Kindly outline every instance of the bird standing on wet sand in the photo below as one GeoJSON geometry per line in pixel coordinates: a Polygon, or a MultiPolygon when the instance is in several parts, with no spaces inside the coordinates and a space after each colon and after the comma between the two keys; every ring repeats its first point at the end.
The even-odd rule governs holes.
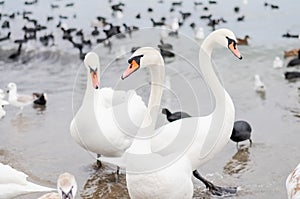
{"type": "Polygon", "coordinates": [[[37,199],[75,199],[77,191],[77,183],[74,176],[72,174],[68,173],[63,173],[58,177],[57,184],[57,193],[49,193],[42,196],[37,199]]]}
{"type": "Polygon", "coordinates": [[[250,144],[250,146],[252,145],[251,134],[252,129],[251,128],[250,124],[248,122],[241,120],[240,121],[236,121],[234,122],[234,126],[232,132],[232,134],[230,138],[231,140],[237,143],[237,147],[238,147],[238,143],[247,140],[249,140],[250,144]]]}

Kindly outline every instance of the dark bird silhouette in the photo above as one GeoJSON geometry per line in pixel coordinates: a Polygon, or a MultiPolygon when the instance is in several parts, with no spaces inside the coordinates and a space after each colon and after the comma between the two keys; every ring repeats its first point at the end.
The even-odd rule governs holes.
{"type": "Polygon", "coordinates": [[[67,7],[73,7],[74,5],[74,3],[68,3],[64,6],[67,7]]]}
{"type": "Polygon", "coordinates": [[[123,9],[121,7],[126,5],[122,3],[117,3],[119,4],[115,4],[111,6],[112,10],[114,11],[118,11],[123,12],[123,9]]]}
{"type": "Polygon", "coordinates": [[[59,5],[55,4],[52,4],[50,5],[52,9],[55,9],[59,8],[59,5]]]}
{"type": "Polygon", "coordinates": [[[165,25],[165,23],[161,21],[157,22],[153,20],[155,19],[152,18],[150,19],[153,25],[153,27],[157,26],[161,26],[165,25]]]}
{"type": "Polygon", "coordinates": [[[33,5],[37,3],[38,1],[39,0],[35,0],[31,1],[25,1],[24,4],[27,5],[33,5]]]}
{"type": "Polygon", "coordinates": [[[300,78],[300,72],[296,71],[292,71],[290,72],[286,72],[284,73],[285,79],[290,80],[294,80],[298,78],[300,78]]]}
{"type": "Polygon", "coordinates": [[[235,13],[239,13],[240,9],[239,7],[234,7],[234,11],[235,13]]]}
{"type": "Polygon", "coordinates": [[[279,9],[279,6],[271,4],[272,5],[270,5],[272,9],[279,9]]]}
{"type": "Polygon", "coordinates": [[[248,122],[241,120],[239,121],[235,121],[234,124],[233,131],[232,129],[232,134],[230,138],[231,140],[237,143],[237,147],[238,145],[238,143],[247,140],[249,140],[250,144],[250,146],[252,145],[251,134],[252,129],[251,128],[250,124],[248,122]]]}
{"type": "Polygon", "coordinates": [[[212,15],[212,14],[208,15],[202,15],[201,14],[200,19],[211,19],[212,15]]]}
{"type": "Polygon", "coordinates": [[[181,6],[182,5],[182,1],[178,1],[180,2],[172,2],[172,6],[181,6]]]}
{"type": "Polygon", "coordinates": [[[209,4],[217,4],[217,2],[213,0],[209,0],[209,4]]]}
{"type": "Polygon", "coordinates": [[[203,3],[201,2],[194,2],[195,7],[196,6],[203,5],[203,3]]]}
{"type": "Polygon", "coordinates": [[[170,122],[176,121],[176,120],[184,118],[191,117],[188,113],[182,112],[177,112],[171,113],[167,108],[163,108],[162,111],[163,114],[166,115],[167,120],[170,122]]]}
{"type": "Polygon", "coordinates": [[[8,32],[7,36],[5,36],[1,38],[0,37],[0,42],[3,41],[11,39],[10,38],[11,32],[8,32]]]}
{"type": "Polygon", "coordinates": [[[59,15],[59,18],[62,19],[68,19],[68,16],[63,15],[59,15]]]}
{"type": "Polygon", "coordinates": [[[160,45],[159,43],[158,48],[166,50],[172,50],[173,48],[172,44],[166,43],[161,39],[160,40],[160,45]]]}
{"type": "Polygon", "coordinates": [[[300,48],[298,51],[298,57],[291,60],[289,62],[287,65],[287,67],[292,67],[293,66],[300,65],[300,48]]]}
{"type": "Polygon", "coordinates": [[[50,21],[54,19],[54,17],[52,16],[48,16],[47,19],[47,21],[50,21]]]}
{"type": "Polygon", "coordinates": [[[208,11],[209,9],[209,8],[205,6],[204,8],[203,6],[203,9],[204,11],[208,11]]]}
{"type": "Polygon", "coordinates": [[[136,19],[140,19],[141,18],[141,14],[139,12],[136,16],[136,19]]]}
{"type": "Polygon", "coordinates": [[[244,21],[245,16],[244,15],[242,16],[237,18],[237,21],[244,21]]]}
{"type": "Polygon", "coordinates": [[[33,93],[32,95],[36,98],[37,98],[33,103],[37,105],[41,105],[42,106],[46,105],[47,101],[47,94],[45,93],[33,93]]]}
{"type": "Polygon", "coordinates": [[[299,38],[299,34],[290,34],[289,32],[287,33],[282,35],[282,37],[291,38],[299,38]]]}
{"type": "Polygon", "coordinates": [[[152,8],[148,8],[147,11],[149,12],[153,12],[153,9],[152,8]]]}
{"type": "Polygon", "coordinates": [[[179,12],[181,15],[183,20],[184,20],[192,15],[191,14],[190,12],[185,12],[179,11],[179,12]]]}
{"type": "Polygon", "coordinates": [[[10,27],[10,22],[6,20],[2,23],[1,29],[2,28],[3,29],[7,29],[5,28],[9,29],[10,27]]]}
{"type": "Polygon", "coordinates": [[[17,52],[16,52],[12,54],[7,58],[11,59],[15,59],[19,57],[21,53],[22,43],[20,43],[18,47],[18,48],[17,52]]]}
{"type": "Polygon", "coordinates": [[[121,33],[120,28],[120,26],[114,26],[114,25],[110,23],[109,25],[110,27],[109,29],[105,29],[102,31],[106,34],[106,38],[109,38],[120,33],[121,33]]]}
{"type": "Polygon", "coordinates": [[[95,25],[93,32],[92,30],[91,35],[96,36],[100,35],[99,34],[99,31],[97,27],[95,25]]]}

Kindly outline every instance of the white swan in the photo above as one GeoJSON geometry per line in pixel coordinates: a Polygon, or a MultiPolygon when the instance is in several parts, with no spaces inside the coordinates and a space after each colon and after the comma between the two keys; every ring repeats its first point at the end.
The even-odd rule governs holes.
{"type": "Polygon", "coordinates": [[[38,185],[28,181],[27,180],[28,175],[24,173],[12,168],[11,166],[0,163],[0,198],[2,199],[6,199],[15,197],[20,195],[25,194],[36,192],[49,192],[55,190],[55,189],[43,186],[38,185]]]}
{"type": "Polygon", "coordinates": [[[5,105],[6,105],[10,104],[6,101],[2,99],[0,99],[0,119],[4,117],[6,115],[6,111],[3,109],[5,105]]]}
{"type": "MultiPolygon", "coordinates": [[[[221,84],[213,69],[211,62],[211,55],[214,48],[219,45],[220,46],[228,48],[234,55],[240,59],[242,58],[236,46],[236,38],[233,32],[227,29],[220,29],[209,34],[202,44],[199,53],[200,67],[203,77],[215,98],[215,110],[210,114],[203,117],[193,117],[181,119],[165,125],[159,128],[155,131],[154,136],[151,141],[151,147],[152,151],[163,155],[169,154],[176,151],[185,154],[191,162],[193,171],[197,169],[204,163],[211,159],[216,154],[221,151],[223,147],[227,144],[230,139],[234,123],[235,111],[231,98],[221,84]]],[[[118,160],[111,158],[101,158],[102,161],[120,165],[118,166],[127,166],[122,160],[118,160]]],[[[140,62],[144,62],[145,66],[148,59],[141,57],[140,62]]]]}
{"type": "Polygon", "coordinates": [[[173,155],[177,156],[177,154],[172,153],[162,156],[151,152],[151,142],[150,138],[142,137],[146,135],[151,135],[154,131],[159,110],[159,106],[163,90],[164,78],[164,62],[160,53],[153,48],[148,47],[138,48],[128,61],[130,64],[127,70],[123,73],[122,78],[123,79],[127,77],[139,68],[149,67],[151,74],[151,89],[146,116],[138,132],[137,137],[127,151],[124,158],[126,159],[126,179],[128,191],[131,198],[136,199],[141,198],[150,199],[154,198],[159,199],[165,199],[169,198],[180,199],[190,199],[193,195],[192,170],[189,160],[184,156],[180,157],[174,161],[167,164],[163,164],[168,158],[168,156],[173,155]]]}
{"type": "Polygon", "coordinates": [[[286,180],[286,187],[287,191],[288,199],[300,199],[300,164],[298,164],[296,168],[290,173],[286,180]]]}
{"type": "Polygon", "coordinates": [[[39,199],[74,199],[76,198],[77,188],[77,183],[75,177],[71,174],[66,172],[60,175],[59,176],[57,182],[57,192],[55,193],[48,193],[38,198],[39,199]]]}
{"type": "Polygon", "coordinates": [[[123,132],[123,129],[132,128],[136,129],[141,123],[145,113],[146,107],[140,96],[137,95],[133,90],[128,92],[122,91],[115,91],[110,88],[100,88],[99,76],[100,66],[99,58],[97,54],[93,52],[89,52],[85,57],[84,62],[87,72],[87,81],[85,95],[81,106],[71,122],[70,129],[71,135],[79,145],[88,150],[97,154],[110,157],[116,157],[121,156],[124,152],[132,143],[132,138],[137,132],[135,130],[133,135],[128,135],[123,132]]]}

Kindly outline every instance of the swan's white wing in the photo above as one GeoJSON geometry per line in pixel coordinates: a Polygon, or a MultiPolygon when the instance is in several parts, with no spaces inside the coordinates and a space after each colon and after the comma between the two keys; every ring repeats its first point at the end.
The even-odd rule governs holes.
{"type": "Polygon", "coordinates": [[[125,102],[126,98],[126,92],[124,91],[118,90],[116,91],[111,88],[105,87],[106,88],[101,88],[99,91],[100,100],[102,104],[105,108],[109,108],[111,107],[125,102]]]}
{"type": "Polygon", "coordinates": [[[16,170],[11,167],[11,166],[0,163],[0,184],[6,184],[11,183],[24,185],[28,183],[27,182],[26,178],[29,176],[24,173],[16,170]]]}

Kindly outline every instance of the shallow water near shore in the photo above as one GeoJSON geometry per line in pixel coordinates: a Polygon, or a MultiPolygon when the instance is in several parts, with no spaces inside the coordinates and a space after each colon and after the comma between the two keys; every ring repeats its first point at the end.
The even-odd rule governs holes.
{"type": "MultiPolygon", "coordinates": [[[[296,8],[300,3],[295,0],[274,2],[280,6],[280,10],[274,10],[264,7],[263,2],[256,0],[247,3],[231,1],[218,1],[218,5],[208,5],[210,11],[203,12],[202,7],[197,8],[193,6],[193,2],[186,2],[175,10],[191,11],[192,15],[181,28],[181,33],[178,38],[170,37],[164,41],[172,44],[177,57],[173,60],[166,60],[166,73],[168,82],[172,89],[164,93],[162,104],[174,111],[182,109],[192,115],[207,115],[212,111],[214,102],[206,85],[197,69],[199,47],[202,41],[193,41],[194,34],[189,25],[193,21],[203,27],[206,35],[211,32],[211,28],[206,26],[206,21],[199,21],[199,15],[211,13],[225,18],[228,22],[219,26],[229,28],[240,38],[247,34],[251,37],[250,46],[238,46],[244,59],[238,60],[226,49],[216,49],[213,54],[213,59],[217,73],[234,103],[236,112],[236,120],[244,119],[251,124],[253,144],[250,148],[248,142],[241,143],[238,151],[235,143],[229,141],[224,150],[199,169],[200,173],[220,186],[239,186],[240,190],[236,196],[230,197],[240,199],[265,198],[279,199],[286,198],[285,181],[288,175],[299,163],[300,157],[298,152],[300,135],[299,130],[300,119],[299,94],[299,81],[291,82],[284,79],[284,72],[290,70],[299,70],[299,68],[289,69],[285,68],[273,69],[273,61],[276,56],[283,58],[283,51],[299,47],[300,39],[282,39],[281,35],[289,31],[296,33],[300,32],[299,15],[296,8]],[[261,96],[254,91],[254,74],[259,74],[266,87],[266,96],[261,96]],[[244,22],[236,23],[236,17],[244,13],[246,17],[244,22]],[[233,6],[240,6],[241,14],[233,13],[233,6]]],[[[82,61],[78,57],[78,52],[66,41],[61,40],[61,31],[55,28],[57,20],[47,24],[57,39],[57,45],[52,47],[44,47],[36,41],[25,45],[23,53],[17,61],[8,60],[8,55],[16,50],[16,45],[11,41],[0,42],[0,88],[4,89],[9,82],[16,82],[20,93],[46,92],[49,100],[46,107],[25,107],[21,115],[17,115],[18,109],[10,106],[5,107],[7,114],[0,122],[0,162],[8,164],[28,174],[31,181],[47,186],[56,187],[56,179],[60,173],[67,171],[75,175],[79,188],[77,198],[129,198],[126,187],[125,173],[123,169],[119,178],[115,176],[116,166],[105,164],[98,170],[95,165],[95,155],[83,150],[72,138],[69,131],[70,122],[81,103],[85,88],[86,74],[82,61]]],[[[149,92],[149,71],[143,70],[121,83],[120,76],[127,66],[131,47],[147,45],[155,47],[159,42],[160,29],[151,29],[150,17],[159,18],[168,12],[171,2],[166,0],[163,4],[152,1],[126,1],[123,19],[112,18],[106,1],[99,4],[94,0],[75,1],[75,8],[63,8],[64,15],[72,16],[76,13],[77,17],[66,21],[69,27],[80,27],[87,33],[91,32],[90,21],[99,15],[107,16],[112,23],[120,24],[124,21],[129,24],[143,28],[124,40],[112,39],[113,46],[111,50],[100,44],[85,51],[94,50],[101,58],[101,87],[109,86],[121,89],[137,88],[137,91],[147,103],[149,92]],[[134,18],[139,10],[142,14],[142,19],[138,20],[134,18]],[[154,9],[153,13],[146,13],[148,6],[154,9]],[[125,55],[118,53],[121,47],[125,49],[125,55]]],[[[67,1],[44,1],[35,6],[25,7],[20,2],[8,0],[0,10],[5,13],[26,9],[34,11],[34,17],[39,17],[44,24],[47,15],[58,15],[60,10],[51,10],[49,4],[54,2],[63,5],[67,1]]],[[[205,191],[205,187],[194,179],[195,185],[194,198],[211,198],[205,191]]],[[[24,23],[16,18],[11,28],[13,40],[22,37],[20,29],[24,23]]],[[[16,198],[36,198],[43,194],[30,194],[16,198]]],[[[158,126],[166,122],[163,115],[159,115],[158,126]]],[[[284,60],[285,66],[290,58],[284,60]]],[[[6,31],[0,31],[2,37],[6,31]]]]}

